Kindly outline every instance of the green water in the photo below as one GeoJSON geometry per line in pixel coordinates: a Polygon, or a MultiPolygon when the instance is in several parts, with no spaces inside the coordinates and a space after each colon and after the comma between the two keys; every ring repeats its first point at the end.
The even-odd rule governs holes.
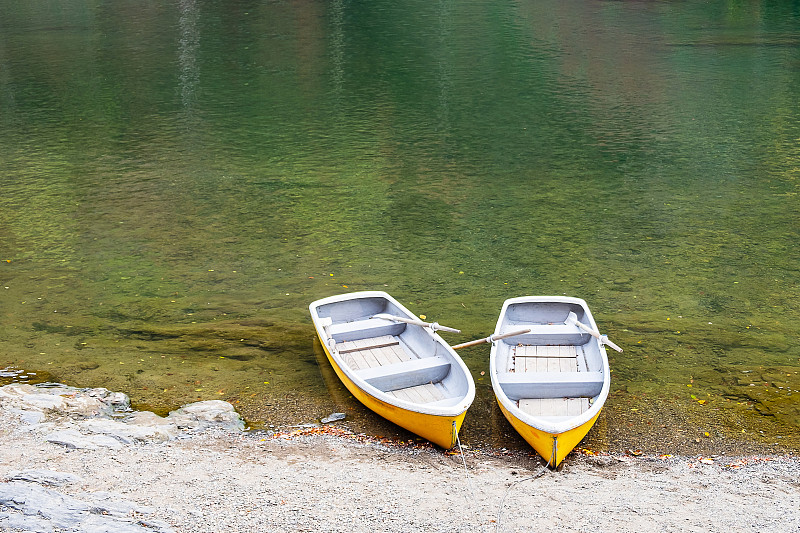
{"type": "MultiPolygon", "coordinates": [[[[724,443],[800,450],[800,309],[800,106],[800,4],[787,2],[397,2],[44,1],[22,3],[0,0],[0,366],[1,379],[39,379],[125,391],[139,407],[164,412],[198,398],[231,400],[254,427],[302,424],[345,409],[352,428],[372,434],[404,435],[354,403],[320,356],[306,307],[314,299],[349,290],[385,289],[417,313],[465,332],[447,337],[453,344],[490,334],[504,298],[528,294],[565,294],[586,298],[603,332],[626,350],[610,354],[614,391],[588,444],[595,448],[703,451],[724,443]]],[[[463,351],[479,389],[462,435],[472,446],[522,447],[496,409],[488,380],[488,349],[477,347],[463,351]]]]}

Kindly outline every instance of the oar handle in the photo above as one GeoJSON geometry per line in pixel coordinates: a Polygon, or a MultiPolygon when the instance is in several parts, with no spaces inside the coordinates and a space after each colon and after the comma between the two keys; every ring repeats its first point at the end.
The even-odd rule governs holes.
{"type": "Polygon", "coordinates": [[[602,338],[601,337],[601,334],[588,326],[574,319],[571,319],[572,323],[581,329],[592,335],[594,337],[598,339],[602,338]]]}
{"type": "Polygon", "coordinates": [[[623,352],[623,349],[608,339],[607,336],[603,335],[602,334],[601,339],[602,343],[612,348],[618,352],[623,352]]]}
{"type": "Polygon", "coordinates": [[[371,318],[376,318],[391,321],[402,322],[423,327],[431,328],[434,331],[444,331],[456,333],[461,333],[461,331],[457,329],[443,326],[435,322],[431,323],[428,323],[421,320],[380,313],[372,316],[371,318]]]}
{"type": "Polygon", "coordinates": [[[480,344],[490,342],[489,337],[485,338],[470,341],[452,346],[450,347],[454,350],[457,350],[466,347],[480,344]]]}
{"type": "Polygon", "coordinates": [[[603,335],[586,325],[578,321],[571,316],[567,320],[594,337],[598,339],[604,344],[610,347],[619,352],[623,352],[623,349],[608,339],[607,336],[603,335]]]}
{"type": "Polygon", "coordinates": [[[467,342],[450,347],[455,350],[466,347],[476,345],[483,343],[492,343],[498,340],[528,333],[532,330],[529,329],[525,329],[517,331],[494,335],[488,337],[467,342]]]}
{"type": "Polygon", "coordinates": [[[531,332],[530,328],[499,334],[492,335],[489,337],[490,341],[488,342],[493,342],[499,340],[511,337],[525,334],[531,332]]]}

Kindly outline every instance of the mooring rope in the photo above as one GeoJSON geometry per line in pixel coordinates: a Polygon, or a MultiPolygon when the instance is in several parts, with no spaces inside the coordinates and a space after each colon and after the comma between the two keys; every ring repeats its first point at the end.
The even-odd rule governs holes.
{"type": "Polygon", "coordinates": [[[510,485],[506,491],[502,499],[498,509],[498,515],[497,517],[495,531],[500,531],[502,517],[502,513],[505,500],[513,487],[523,482],[536,479],[544,475],[548,471],[551,461],[555,458],[556,446],[555,438],[554,440],[553,453],[551,459],[534,474],[526,478],[518,480],[510,485]]]}
{"type": "Polygon", "coordinates": [[[456,438],[456,440],[462,460],[464,467],[466,476],[467,484],[470,490],[470,492],[474,501],[477,502],[470,475],[467,466],[462,446],[460,442],[459,434],[454,421],[454,431],[456,438]]]}

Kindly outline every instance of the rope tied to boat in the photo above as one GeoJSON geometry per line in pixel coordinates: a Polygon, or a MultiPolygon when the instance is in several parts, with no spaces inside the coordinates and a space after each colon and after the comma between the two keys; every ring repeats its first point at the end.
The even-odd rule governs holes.
{"type": "Polygon", "coordinates": [[[456,438],[456,442],[458,446],[464,467],[468,487],[472,496],[473,501],[477,501],[467,466],[463,449],[460,440],[458,430],[456,426],[456,422],[453,420],[453,430],[456,438]]]}
{"type": "Polygon", "coordinates": [[[549,471],[550,463],[556,458],[557,440],[554,436],[553,452],[550,460],[543,466],[541,466],[537,472],[530,476],[516,481],[509,486],[504,495],[499,506],[497,519],[495,525],[495,531],[499,531],[501,524],[503,507],[506,499],[512,488],[521,483],[539,478],[549,471]]]}

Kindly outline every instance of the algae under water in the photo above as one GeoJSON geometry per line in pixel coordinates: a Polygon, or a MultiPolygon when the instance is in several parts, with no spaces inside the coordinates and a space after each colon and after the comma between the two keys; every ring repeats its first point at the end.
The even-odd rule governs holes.
{"type": "MultiPolygon", "coordinates": [[[[354,403],[320,356],[307,310],[309,301],[343,291],[384,289],[415,312],[465,332],[445,337],[455,343],[489,335],[504,299],[525,294],[566,294],[586,299],[602,331],[626,351],[611,354],[612,394],[600,420],[583,444],[595,448],[698,451],[800,450],[799,238],[800,119],[798,115],[799,15],[791,6],[720,2],[669,4],[555,2],[354,4],[337,1],[283,5],[189,1],[160,5],[127,1],[23,4],[0,0],[0,237],[0,366],[5,380],[31,379],[124,391],[137,406],[163,413],[200,398],[230,400],[255,428],[316,422],[333,411],[347,412],[346,424],[370,434],[403,435],[354,403]]],[[[477,397],[463,428],[463,440],[474,446],[523,447],[497,410],[487,376],[488,348],[473,347],[462,352],[477,381],[477,397]]]]}

